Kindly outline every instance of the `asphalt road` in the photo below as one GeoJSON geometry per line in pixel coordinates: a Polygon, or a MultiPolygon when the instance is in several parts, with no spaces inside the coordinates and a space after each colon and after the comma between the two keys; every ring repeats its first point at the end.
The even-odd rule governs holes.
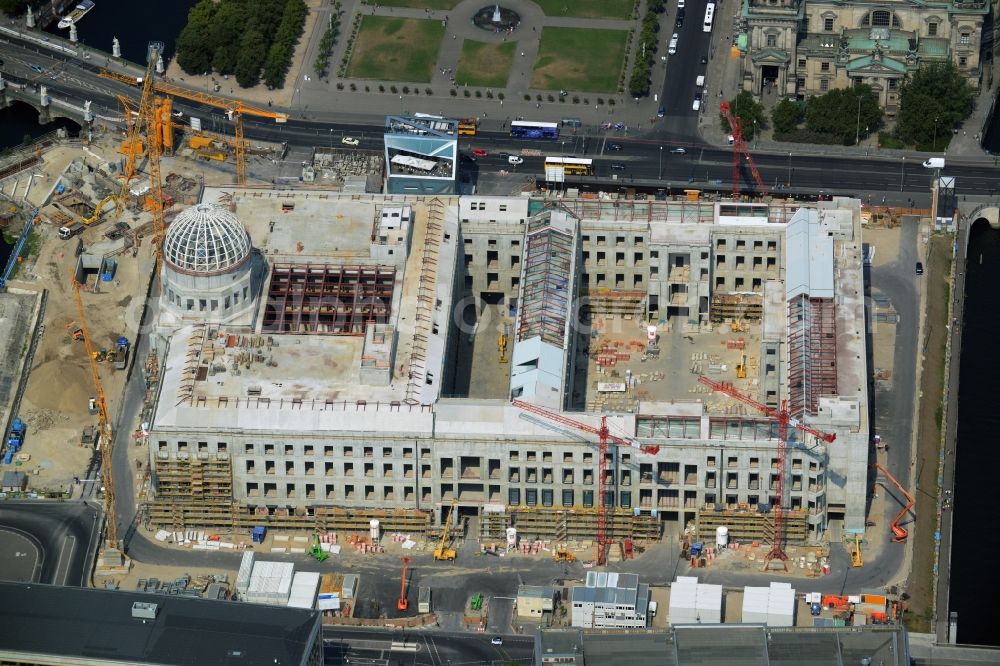
{"type": "Polygon", "coordinates": [[[84,586],[88,578],[92,556],[99,538],[99,510],[87,503],[40,501],[12,501],[0,503],[0,579],[74,586],[84,586]],[[35,563],[28,568],[23,565],[30,559],[35,563]]]}
{"type": "MultiPolygon", "coordinates": [[[[582,179],[579,184],[592,189],[614,189],[618,186],[650,186],[676,190],[688,187],[730,187],[733,151],[696,142],[691,128],[698,118],[690,109],[691,95],[670,90],[688,90],[685,78],[679,84],[677,73],[686,78],[701,70],[700,57],[707,47],[707,33],[699,32],[705,0],[692,0],[688,6],[686,23],[681,30],[682,48],[668,59],[664,89],[669,120],[657,136],[638,137],[590,126],[561,142],[514,141],[502,132],[482,132],[467,144],[493,151],[535,148],[550,154],[565,152],[595,157],[595,178],[582,179]],[[606,139],[622,144],[622,152],[599,154],[606,139]],[[685,156],[668,152],[673,147],[686,147],[685,156]],[[611,162],[624,162],[625,170],[612,171],[611,162]]],[[[774,154],[754,153],[765,187],[771,191],[856,194],[860,192],[895,203],[928,196],[931,172],[923,168],[919,160],[848,157],[836,155],[798,155],[793,152],[774,154]]],[[[119,116],[118,94],[137,95],[138,89],[96,76],[104,62],[66,59],[11,40],[0,42],[0,58],[4,59],[3,74],[10,81],[47,85],[50,96],[70,100],[91,99],[96,114],[112,117],[119,116]],[[43,68],[42,74],[32,70],[32,65],[43,68]]],[[[295,116],[284,124],[244,118],[245,132],[249,140],[283,142],[295,147],[338,145],[344,135],[360,139],[360,149],[382,150],[383,117],[338,116],[332,110],[330,123],[295,116]]],[[[947,174],[956,177],[956,192],[962,194],[1000,191],[1000,171],[991,165],[949,160],[947,174]]],[[[202,119],[204,128],[230,134],[233,129],[220,110],[178,100],[175,109],[202,119]]],[[[488,157],[477,165],[479,172],[509,168],[504,159],[488,157]]],[[[541,158],[527,158],[518,171],[543,175],[541,158]]],[[[742,190],[751,191],[751,177],[745,163],[741,168],[742,190]]]]}
{"type": "Polygon", "coordinates": [[[342,664],[393,664],[443,666],[463,664],[501,664],[513,662],[528,663],[533,659],[533,636],[502,636],[503,644],[499,646],[491,645],[493,634],[468,634],[436,632],[324,627],[323,634],[325,663],[330,666],[338,666],[342,664]],[[411,644],[411,651],[389,650],[393,642],[411,644]]]}

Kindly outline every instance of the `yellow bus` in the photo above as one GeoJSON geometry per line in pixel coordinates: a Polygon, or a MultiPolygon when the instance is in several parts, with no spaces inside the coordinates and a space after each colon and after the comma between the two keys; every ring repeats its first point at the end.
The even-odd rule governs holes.
{"type": "Polygon", "coordinates": [[[555,157],[546,156],[544,165],[546,170],[555,169],[562,169],[565,175],[593,175],[593,160],[589,158],[555,157]]]}
{"type": "Polygon", "coordinates": [[[478,122],[476,118],[466,118],[458,122],[458,135],[473,136],[477,135],[478,122]]]}

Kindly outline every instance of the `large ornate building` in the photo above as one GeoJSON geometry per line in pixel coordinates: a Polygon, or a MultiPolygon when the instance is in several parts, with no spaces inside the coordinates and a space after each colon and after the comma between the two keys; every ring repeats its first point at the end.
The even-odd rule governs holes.
{"type": "Polygon", "coordinates": [[[980,86],[984,78],[981,54],[985,42],[992,43],[992,35],[985,35],[991,4],[985,0],[924,1],[906,0],[872,1],[812,0],[748,0],[743,4],[741,16],[746,35],[743,74],[743,87],[757,95],[771,85],[781,95],[801,98],[861,83],[872,85],[888,115],[896,113],[899,101],[899,89],[906,75],[924,64],[952,61],[976,88],[980,86]]]}

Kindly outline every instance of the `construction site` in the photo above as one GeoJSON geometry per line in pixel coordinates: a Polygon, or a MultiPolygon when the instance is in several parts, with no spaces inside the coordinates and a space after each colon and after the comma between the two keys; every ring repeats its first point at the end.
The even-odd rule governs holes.
{"type": "Polygon", "coordinates": [[[323,533],[365,533],[375,520],[386,531],[434,537],[461,523],[484,550],[563,542],[605,563],[611,543],[647,545],[669,535],[691,546],[725,531],[733,542],[773,544],[768,558],[785,558],[784,546],[821,544],[828,530],[864,531],[870,442],[862,276],[861,207],[859,200],[734,202],[690,198],[665,200],[380,194],[370,172],[385,166],[376,158],[317,151],[300,188],[248,182],[247,163],[281,153],[282,146],[255,146],[243,139],[241,119],[246,114],[282,123],[282,115],[204,94],[187,92],[147,76],[138,103],[122,98],[125,139],[43,155],[53,176],[37,199],[36,228],[53,238],[19,278],[46,281],[41,339],[18,413],[29,425],[20,464],[36,463],[34,486],[72,495],[83,478],[113,499],[108,473],[100,481],[87,469],[110,469],[110,428],[126,378],[138,369],[143,386],[142,417],[130,429],[142,522],[148,529],[246,532],[255,527],[323,533]],[[235,121],[236,137],[214,137],[180,121],[169,100],[175,94],[223,109],[235,121]],[[236,185],[222,185],[212,163],[235,160],[236,185]],[[131,347],[148,312],[149,345],[140,356],[131,347]],[[73,453],[42,456],[44,439],[73,453]],[[56,382],[73,387],[57,393],[47,389],[56,382]]]}

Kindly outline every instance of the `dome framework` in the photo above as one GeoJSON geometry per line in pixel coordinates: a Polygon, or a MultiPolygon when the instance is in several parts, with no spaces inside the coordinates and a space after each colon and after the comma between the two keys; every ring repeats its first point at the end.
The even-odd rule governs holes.
{"type": "Polygon", "coordinates": [[[234,214],[224,207],[210,203],[201,203],[183,210],[171,225],[164,240],[163,255],[165,262],[174,270],[182,273],[196,275],[213,275],[228,272],[240,266],[249,259],[251,252],[251,240],[246,228],[234,214]]]}

